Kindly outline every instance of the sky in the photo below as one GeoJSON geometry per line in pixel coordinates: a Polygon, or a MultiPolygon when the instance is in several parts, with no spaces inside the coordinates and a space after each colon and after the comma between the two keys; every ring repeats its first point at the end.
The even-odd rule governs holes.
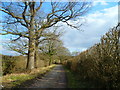
{"type": "MultiPolygon", "coordinates": [[[[81,17],[85,19],[78,18],[77,21],[85,21],[83,26],[81,26],[80,30],[76,30],[67,26],[68,25],[63,24],[64,29],[65,33],[64,34],[61,38],[61,39],[63,42],[65,47],[67,47],[70,51],[71,52],[78,51],[76,52],[81,52],[89,48],[100,41],[101,36],[105,34],[105,33],[109,31],[109,29],[115,26],[116,24],[117,26],[118,20],[118,3],[116,2],[108,2],[105,0],[97,0],[97,2],[93,2],[93,6],[88,13],[85,16],[81,17]]],[[[0,35],[0,53],[7,55],[18,55],[15,52],[7,50],[1,43],[6,42],[7,42],[7,37],[9,36],[5,36],[4,38],[1,36],[0,35]]],[[[70,23],[74,23],[71,21],[73,20],[69,21],[70,23]]]]}
{"type": "MultiPolygon", "coordinates": [[[[75,29],[66,28],[66,32],[62,38],[63,41],[66,48],[67,47],[71,52],[78,51],[76,52],[81,52],[89,48],[95,44],[100,42],[100,40],[101,36],[105,34],[105,33],[109,31],[109,29],[115,26],[116,24],[117,26],[118,20],[118,3],[116,2],[107,2],[103,1],[105,2],[96,2],[94,3],[92,8],[86,16],[83,17],[85,17],[85,21],[86,21],[84,25],[84,26],[81,27],[82,31],[74,30],[75,29]]],[[[81,20],[80,18],[79,20],[81,20]]]]}

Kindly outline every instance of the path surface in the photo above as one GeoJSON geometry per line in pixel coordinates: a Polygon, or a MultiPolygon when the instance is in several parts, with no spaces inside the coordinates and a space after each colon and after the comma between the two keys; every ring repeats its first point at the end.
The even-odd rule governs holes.
{"type": "Polygon", "coordinates": [[[39,78],[35,80],[33,84],[26,88],[66,88],[67,87],[66,78],[65,72],[62,65],[58,65],[54,68],[52,69],[54,70],[52,70],[45,75],[42,79],[39,79],[39,78]]]}

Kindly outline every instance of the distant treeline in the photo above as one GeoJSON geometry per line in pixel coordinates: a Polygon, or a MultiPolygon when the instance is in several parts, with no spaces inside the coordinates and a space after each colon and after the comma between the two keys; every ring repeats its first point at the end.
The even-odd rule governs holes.
{"type": "Polygon", "coordinates": [[[79,54],[79,55],[72,58],[65,62],[65,65],[69,68],[74,72],[79,75],[79,78],[92,82],[101,87],[108,87],[106,88],[115,87],[120,87],[120,41],[120,25],[117,25],[117,26],[111,29],[111,30],[101,37],[101,42],[97,44],[96,44],[89,49],[79,54]]]}

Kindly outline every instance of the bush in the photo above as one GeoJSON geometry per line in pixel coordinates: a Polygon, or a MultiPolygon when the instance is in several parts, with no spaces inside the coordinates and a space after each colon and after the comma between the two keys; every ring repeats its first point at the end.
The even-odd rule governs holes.
{"type": "Polygon", "coordinates": [[[82,79],[84,79],[98,82],[99,84],[100,82],[101,87],[120,87],[120,76],[119,78],[120,72],[120,62],[119,45],[120,47],[119,39],[120,31],[118,27],[120,27],[119,24],[118,26],[113,28],[108,32],[101,38],[101,42],[97,44],[96,44],[89,49],[81,53],[77,56],[73,58],[71,59],[73,60],[68,60],[68,62],[66,64],[71,70],[77,72],[75,73],[79,74],[82,79]]]}
{"type": "Polygon", "coordinates": [[[2,63],[3,75],[9,74],[13,72],[15,65],[15,58],[11,56],[2,55],[2,63]]]}

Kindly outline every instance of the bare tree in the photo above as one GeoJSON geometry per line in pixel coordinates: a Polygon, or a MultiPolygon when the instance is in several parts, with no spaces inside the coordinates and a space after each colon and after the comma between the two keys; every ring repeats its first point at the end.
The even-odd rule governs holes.
{"type": "MultiPolygon", "coordinates": [[[[52,58],[53,55],[57,55],[57,51],[59,44],[60,46],[61,40],[60,42],[59,38],[55,39],[50,39],[43,42],[45,44],[41,45],[40,49],[42,52],[43,53],[49,57],[49,65],[51,65],[53,61],[52,58]]],[[[54,36],[55,36],[55,35],[54,34],[54,36]]]]}
{"type": "MultiPolygon", "coordinates": [[[[62,32],[57,30],[58,28],[58,26],[56,26],[45,30],[41,32],[39,36],[40,36],[42,37],[37,40],[36,38],[37,42],[34,43],[38,45],[35,45],[35,49],[36,47],[35,52],[35,61],[34,59],[35,68],[37,68],[37,63],[39,59],[40,50],[39,49],[39,45],[43,45],[42,44],[44,45],[44,42],[46,42],[50,40],[57,41],[58,41],[58,36],[59,38],[62,34],[62,32]],[[53,30],[48,30],[51,29],[53,30]]],[[[17,40],[12,40],[8,42],[10,43],[6,43],[4,44],[7,48],[8,49],[13,51],[17,51],[16,52],[21,54],[24,55],[28,55],[28,39],[24,38],[20,38],[20,39],[16,41],[17,40]]],[[[26,66],[27,68],[27,65],[26,66]]]]}
{"type": "MultiPolygon", "coordinates": [[[[46,29],[47,30],[42,31],[40,35],[39,35],[37,39],[36,37],[36,40],[35,45],[36,43],[35,48],[35,66],[37,69],[37,63],[36,63],[39,59],[39,55],[38,57],[39,53],[40,48],[39,50],[40,46],[40,45],[44,45],[45,42],[54,41],[59,41],[58,38],[62,35],[62,31],[58,31],[57,28],[58,30],[58,26],[55,27],[46,29]],[[53,30],[50,30],[51,29],[53,30]]],[[[36,33],[36,35],[37,35],[37,34],[36,33]]]]}
{"type": "MultiPolygon", "coordinates": [[[[0,6],[0,11],[4,12],[10,18],[7,18],[5,22],[2,22],[4,26],[2,34],[4,35],[9,34],[15,35],[19,36],[14,40],[17,40],[21,38],[22,37],[28,38],[29,39],[28,56],[28,63],[27,68],[29,69],[33,69],[34,67],[34,62],[35,48],[36,43],[34,42],[39,42],[36,40],[37,32],[39,38],[39,32],[40,32],[47,28],[51,27],[59,22],[63,22],[72,27],[77,28],[79,27],[71,24],[67,21],[72,20],[73,20],[78,17],[84,15],[88,10],[90,6],[90,3],[86,2],[63,2],[65,3],[59,2],[51,2],[47,4],[51,7],[50,8],[48,12],[46,12],[44,19],[41,20],[40,27],[38,28],[36,27],[35,20],[37,19],[39,21],[38,17],[37,17],[42,10],[42,6],[43,8],[46,3],[42,2],[42,0],[39,1],[41,2],[37,3],[35,1],[31,2],[27,1],[23,2],[17,2],[1,3],[4,5],[0,6]],[[14,25],[14,29],[13,27],[14,25]],[[9,27],[10,26],[12,27],[9,27]]],[[[40,16],[42,16],[41,14],[40,16]]]]}

